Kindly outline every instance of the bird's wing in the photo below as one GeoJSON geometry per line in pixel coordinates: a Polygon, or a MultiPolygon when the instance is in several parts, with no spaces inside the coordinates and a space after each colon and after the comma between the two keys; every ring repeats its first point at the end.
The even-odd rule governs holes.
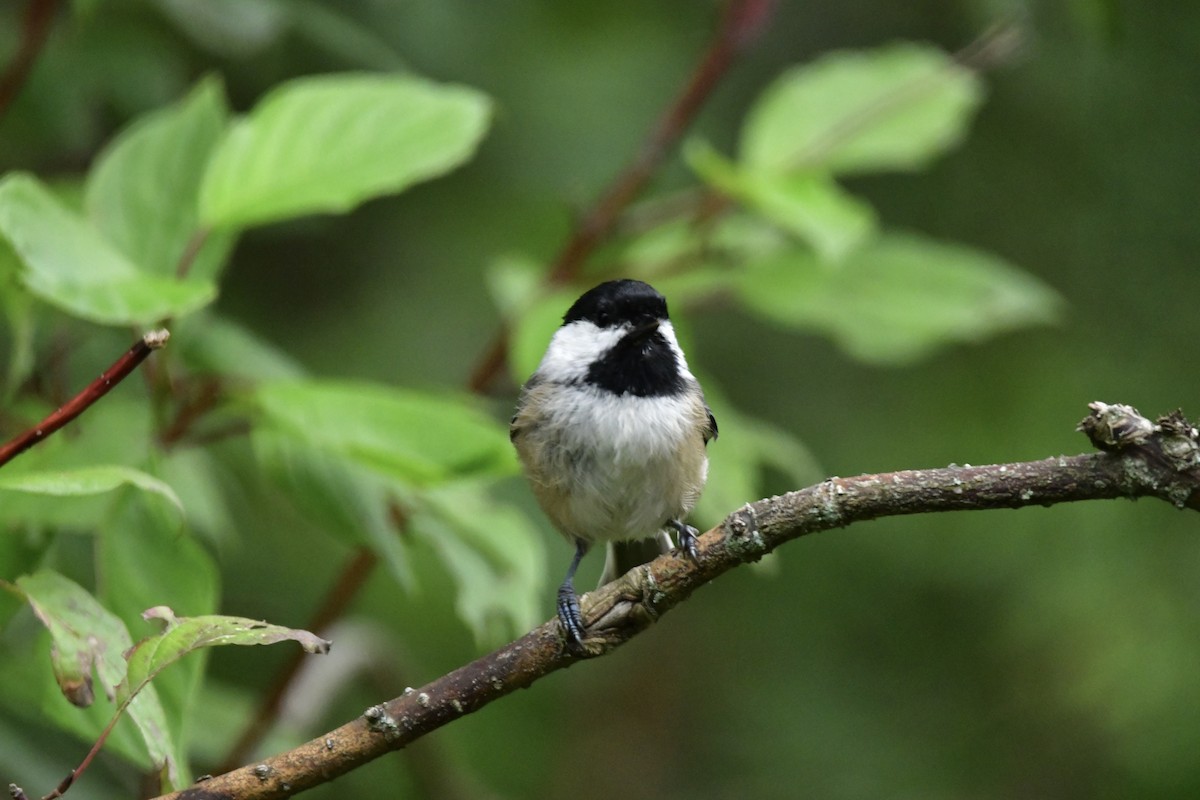
{"type": "Polygon", "coordinates": [[[515,441],[518,435],[522,430],[522,422],[521,418],[527,402],[532,390],[541,382],[539,375],[535,372],[522,388],[517,403],[513,416],[510,421],[509,434],[510,432],[510,441],[515,441]]]}

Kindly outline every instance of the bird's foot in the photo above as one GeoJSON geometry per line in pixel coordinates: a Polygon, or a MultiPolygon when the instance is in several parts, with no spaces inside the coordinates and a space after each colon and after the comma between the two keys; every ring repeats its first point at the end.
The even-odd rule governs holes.
{"type": "Polygon", "coordinates": [[[697,542],[699,532],[696,528],[686,524],[676,519],[668,520],[668,525],[676,530],[678,535],[679,549],[684,552],[694,561],[698,561],[699,557],[697,542]]]}
{"type": "Polygon", "coordinates": [[[559,587],[557,597],[557,614],[565,634],[567,644],[570,649],[581,650],[585,634],[585,628],[580,608],[578,597],[575,592],[572,582],[568,580],[559,587]]]}

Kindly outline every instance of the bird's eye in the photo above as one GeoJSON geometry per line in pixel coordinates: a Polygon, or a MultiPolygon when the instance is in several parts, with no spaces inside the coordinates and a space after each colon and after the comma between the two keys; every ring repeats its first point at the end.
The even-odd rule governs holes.
{"type": "Polygon", "coordinates": [[[609,311],[605,310],[600,310],[595,317],[600,327],[606,327],[611,321],[611,315],[609,311]]]}

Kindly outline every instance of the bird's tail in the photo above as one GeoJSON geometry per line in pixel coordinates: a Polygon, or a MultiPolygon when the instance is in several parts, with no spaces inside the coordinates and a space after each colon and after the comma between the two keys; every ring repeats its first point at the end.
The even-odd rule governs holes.
{"type": "Polygon", "coordinates": [[[607,544],[605,565],[598,585],[602,586],[623,575],[631,569],[649,562],[660,555],[669,552],[674,545],[665,530],[659,532],[654,538],[638,540],[611,542],[607,544]]]}

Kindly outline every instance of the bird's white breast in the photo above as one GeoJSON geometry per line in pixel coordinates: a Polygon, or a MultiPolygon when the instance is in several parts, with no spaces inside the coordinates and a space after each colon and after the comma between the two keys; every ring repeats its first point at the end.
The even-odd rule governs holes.
{"type": "Polygon", "coordinates": [[[699,394],[640,397],[616,394],[585,385],[556,387],[552,400],[539,404],[539,423],[523,434],[531,439],[519,447],[523,457],[538,461],[530,473],[542,476],[534,488],[548,515],[567,536],[587,540],[652,538],[668,519],[684,518],[694,505],[708,473],[701,424],[708,418],[699,394]]]}

